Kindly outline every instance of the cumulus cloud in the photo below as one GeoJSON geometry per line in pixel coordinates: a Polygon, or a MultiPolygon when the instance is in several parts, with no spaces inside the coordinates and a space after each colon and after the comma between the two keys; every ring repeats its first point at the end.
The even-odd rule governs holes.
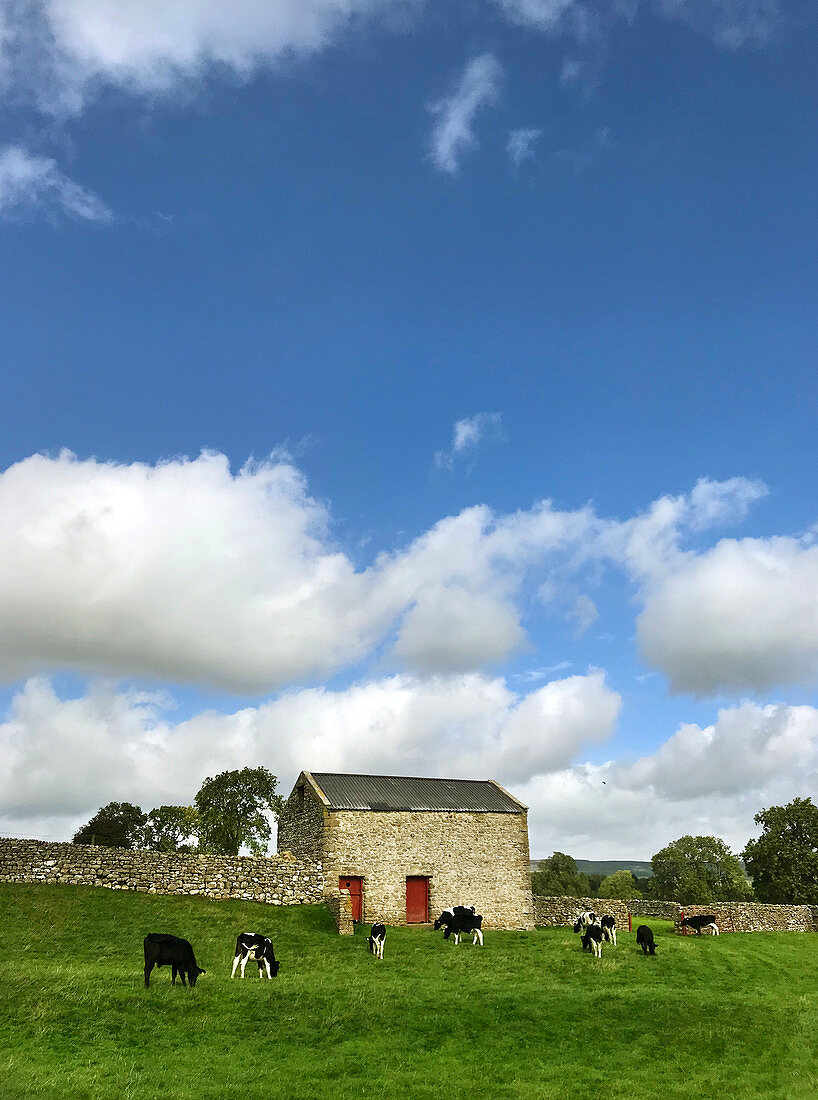
{"type": "Polygon", "coordinates": [[[9,681],[60,667],[115,676],[142,675],[166,681],[207,683],[237,691],[263,691],[323,677],[377,656],[422,673],[467,671],[498,663],[527,645],[522,616],[532,585],[572,595],[558,606],[580,628],[589,626],[596,612],[590,595],[580,594],[572,577],[608,564],[632,576],[645,602],[638,631],[645,656],[679,684],[694,683],[683,669],[698,660],[707,689],[731,680],[731,669],[743,658],[751,680],[763,666],[764,638],[770,652],[784,655],[773,668],[779,677],[796,658],[807,671],[817,660],[810,621],[786,635],[784,593],[792,592],[792,608],[811,574],[813,554],[805,547],[780,558],[777,619],[766,615],[765,574],[750,573],[743,589],[758,599],[736,603],[723,594],[705,605],[689,596],[730,545],[697,555],[681,546],[684,533],[739,519],[764,488],[742,479],[722,483],[700,482],[690,494],[656,500],[643,514],[624,520],[599,518],[591,507],[561,512],[546,501],[505,516],[481,505],[442,519],[426,532],[359,569],[333,541],[330,510],[310,496],[305,479],[289,459],[280,455],[233,472],[224,456],[211,454],[147,466],[83,461],[68,454],[29,457],[0,474],[0,674],[9,681]],[[748,640],[732,654],[731,630],[748,640]]]}
{"type": "Polygon", "coordinates": [[[720,690],[763,691],[783,682],[813,685],[818,681],[818,549],[803,540],[781,537],[766,539],[724,540],[708,551],[687,557],[650,587],[637,625],[640,646],[647,660],[663,670],[674,690],[705,694],[720,690]]]}
{"type": "Polygon", "coordinates": [[[475,675],[422,680],[400,675],[335,692],[314,688],[286,694],[276,700],[229,714],[206,712],[181,721],[172,721],[172,700],[162,696],[122,692],[110,683],[98,683],[78,699],[60,699],[46,678],[33,678],[18,692],[0,729],[0,747],[5,763],[0,782],[0,798],[5,829],[33,832],[46,821],[66,832],[108,800],[130,800],[149,808],[162,803],[189,803],[205,775],[259,761],[272,769],[287,787],[302,768],[401,774],[432,774],[501,779],[511,783],[568,764],[587,742],[603,741],[612,734],[620,706],[620,696],[608,687],[602,672],[552,682],[524,696],[510,691],[504,680],[475,675]]]}
{"type": "Polygon", "coordinates": [[[497,59],[492,54],[483,54],[469,61],[452,94],[431,105],[430,110],[436,119],[431,140],[430,156],[436,167],[450,174],[455,174],[458,170],[462,157],[478,144],[474,129],[475,118],[480,110],[498,102],[502,69],[497,59]]]}
{"type": "Polygon", "coordinates": [[[88,221],[104,223],[110,222],[113,216],[108,207],[95,195],[63,174],[51,158],[33,155],[19,146],[11,145],[0,150],[0,217],[8,218],[38,212],[49,214],[60,213],[88,221]]]}
{"type": "Polygon", "coordinates": [[[716,723],[705,728],[685,723],[656,752],[635,762],[615,761],[602,765],[584,764],[538,776],[514,791],[531,808],[532,852],[547,854],[556,849],[603,858],[648,858],[666,843],[685,834],[715,834],[739,851],[757,830],[752,818],[762,807],[789,802],[793,797],[813,795],[818,777],[818,711],[811,706],[759,705],[747,703],[720,711],[716,723]]]}
{"type": "Polygon", "coordinates": [[[473,458],[481,445],[501,442],[505,441],[501,413],[478,413],[473,416],[456,421],[453,429],[452,444],[450,450],[440,450],[435,453],[435,464],[442,468],[452,469],[458,459],[473,458]]]}

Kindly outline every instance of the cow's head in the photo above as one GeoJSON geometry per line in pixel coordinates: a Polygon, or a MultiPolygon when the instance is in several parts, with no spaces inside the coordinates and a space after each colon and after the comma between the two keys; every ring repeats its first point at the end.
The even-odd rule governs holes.
{"type": "Polygon", "coordinates": [[[277,977],[279,970],[280,964],[278,960],[273,960],[270,964],[270,973],[271,977],[277,977]]]}
{"type": "Polygon", "coordinates": [[[195,986],[199,976],[205,974],[206,970],[199,968],[196,964],[188,970],[188,980],[191,987],[195,986]]]}

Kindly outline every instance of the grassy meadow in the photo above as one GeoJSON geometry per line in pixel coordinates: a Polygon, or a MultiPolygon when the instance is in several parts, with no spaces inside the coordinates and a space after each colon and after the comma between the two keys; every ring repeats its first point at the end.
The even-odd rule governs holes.
{"type": "Polygon", "coordinates": [[[81,887],[0,885],[0,1099],[114,1100],[258,1100],[331,1098],[594,1098],[748,1098],[792,1100],[818,1096],[818,935],[766,934],[675,938],[666,923],[648,920],[657,938],[657,957],[644,957],[627,931],[595,961],[569,929],[487,934],[483,950],[467,941],[457,948],[429,930],[389,929],[383,963],[367,954],[364,928],[353,937],[338,937],[323,907],[271,908],[255,903],[154,896],[81,887]],[[142,937],[149,931],[170,932],[192,940],[199,964],[208,970],[194,990],[170,985],[170,969],[153,970],[150,990],[143,989],[142,937]],[[236,933],[253,929],[272,936],[282,966],[278,980],[260,982],[251,962],[244,981],[229,978],[236,933]]]}

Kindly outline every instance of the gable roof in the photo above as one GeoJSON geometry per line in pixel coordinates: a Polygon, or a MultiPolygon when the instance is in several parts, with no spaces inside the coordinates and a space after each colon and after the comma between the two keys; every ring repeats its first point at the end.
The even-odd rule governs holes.
{"type": "Polygon", "coordinates": [[[306,772],[329,809],[384,811],[439,811],[462,812],[521,813],[528,809],[493,780],[473,780],[306,772]]]}

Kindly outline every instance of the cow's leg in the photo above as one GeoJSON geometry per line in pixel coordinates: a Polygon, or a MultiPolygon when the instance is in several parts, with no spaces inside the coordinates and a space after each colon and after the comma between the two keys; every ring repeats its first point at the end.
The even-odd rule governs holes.
{"type": "Polygon", "coordinates": [[[258,968],[258,975],[261,980],[263,977],[263,966],[264,964],[262,959],[256,959],[258,968]]]}
{"type": "Polygon", "coordinates": [[[242,980],[245,976],[245,971],[248,959],[249,959],[249,953],[246,953],[242,959],[241,964],[241,974],[242,980]]]}
{"type": "Polygon", "coordinates": [[[271,980],[271,970],[269,961],[265,956],[264,960],[264,964],[266,969],[268,980],[271,980]]]}
{"type": "Polygon", "coordinates": [[[612,938],[613,936],[612,942],[615,947],[617,945],[616,934],[616,930],[614,927],[612,930],[612,938]]]}
{"type": "Polygon", "coordinates": [[[231,975],[231,979],[233,979],[237,968],[239,964],[241,959],[241,955],[237,954],[234,959],[233,964],[231,975]]]}
{"type": "Polygon", "coordinates": [[[149,986],[149,977],[154,965],[153,961],[145,964],[144,971],[144,983],[146,988],[150,987],[149,986]]]}
{"type": "Polygon", "coordinates": [[[176,964],[172,964],[172,985],[175,985],[177,974],[177,968],[176,964]]]}
{"type": "Polygon", "coordinates": [[[711,926],[714,935],[718,936],[719,935],[719,931],[718,927],[714,922],[711,926]]]}
{"type": "Polygon", "coordinates": [[[482,929],[475,929],[479,944],[481,947],[484,945],[482,929]]]}
{"type": "Polygon", "coordinates": [[[184,968],[180,966],[178,971],[181,982],[183,986],[187,985],[184,968]]]}

